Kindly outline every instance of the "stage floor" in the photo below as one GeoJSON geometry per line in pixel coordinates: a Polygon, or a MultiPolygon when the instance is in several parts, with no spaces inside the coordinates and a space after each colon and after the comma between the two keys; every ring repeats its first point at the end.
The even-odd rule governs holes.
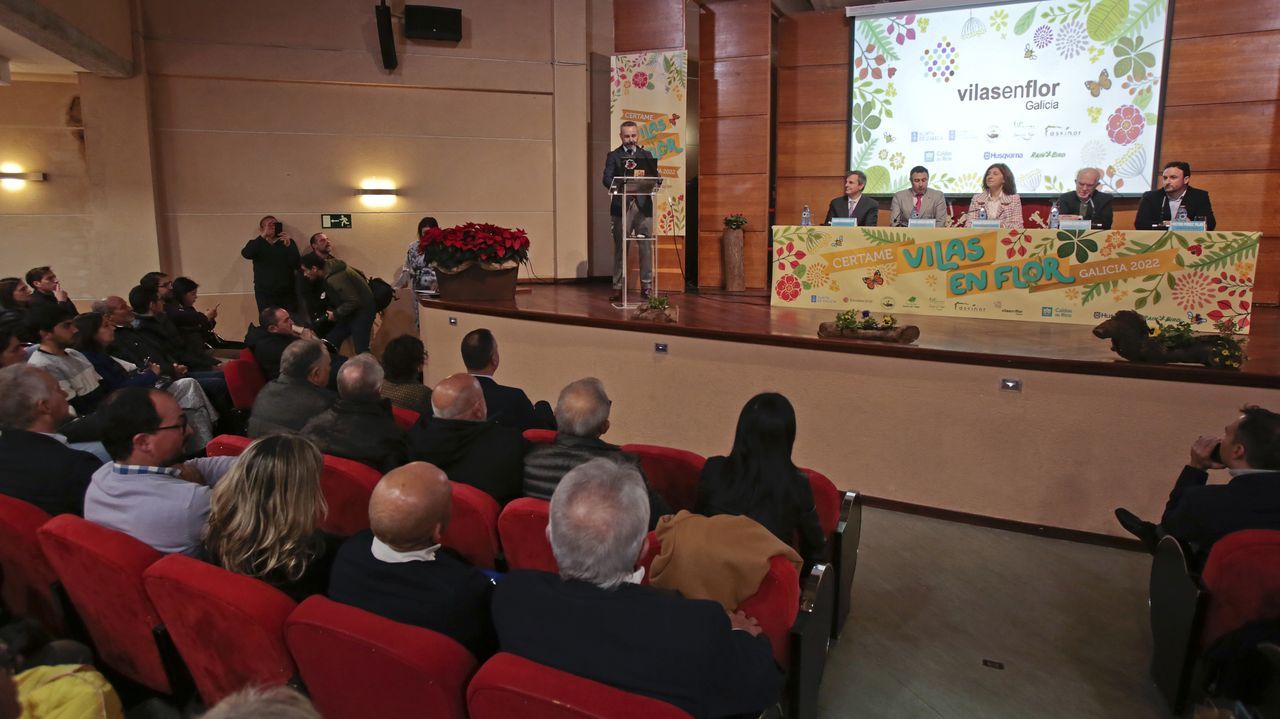
{"type": "Polygon", "coordinates": [[[422,304],[426,309],[464,312],[528,320],[758,344],[807,347],[815,350],[904,357],[920,360],[1201,383],[1280,389],[1280,308],[1255,308],[1242,371],[1234,372],[1183,365],[1143,365],[1118,359],[1107,341],[1094,338],[1088,325],[1044,324],[1026,321],[946,318],[898,314],[899,323],[918,325],[922,336],[912,345],[817,338],[818,323],[835,319],[834,310],[773,308],[765,291],[746,293],[703,292],[670,295],[671,303],[679,307],[679,323],[661,324],[630,319],[631,312],[614,308],[608,300],[609,284],[605,283],[521,284],[514,302],[455,302],[425,299],[422,304]]]}

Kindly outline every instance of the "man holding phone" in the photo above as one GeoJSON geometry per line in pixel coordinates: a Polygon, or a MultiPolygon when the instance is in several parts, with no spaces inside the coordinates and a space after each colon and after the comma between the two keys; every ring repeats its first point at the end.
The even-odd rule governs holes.
{"type": "Polygon", "coordinates": [[[253,265],[255,299],[259,312],[271,306],[281,307],[293,313],[297,311],[298,304],[295,291],[295,275],[300,259],[300,254],[296,245],[281,223],[273,216],[266,216],[259,221],[260,234],[248,242],[241,251],[243,257],[252,261],[253,265]]]}
{"type": "Polygon", "coordinates": [[[1280,415],[1257,406],[1246,406],[1219,438],[1201,436],[1190,447],[1190,459],[1174,486],[1159,525],[1144,521],[1124,508],[1115,509],[1115,514],[1122,527],[1139,538],[1148,550],[1154,551],[1161,537],[1168,534],[1189,545],[1194,557],[1202,564],[1214,542],[1232,532],[1244,529],[1280,529],[1280,415]],[[1209,469],[1226,469],[1232,478],[1225,484],[1207,484],[1209,469]]]}

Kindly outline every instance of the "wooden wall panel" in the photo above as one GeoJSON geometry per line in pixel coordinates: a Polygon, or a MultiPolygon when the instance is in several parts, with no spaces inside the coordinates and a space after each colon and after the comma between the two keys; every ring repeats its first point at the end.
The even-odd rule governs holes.
{"type": "Polygon", "coordinates": [[[848,118],[849,76],[847,64],[806,68],[777,68],[777,121],[779,125],[791,122],[831,121],[846,123],[848,118]]]}
{"type": "Polygon", "coordinates": [[[705,61],[701,65],[702,73],[700,95],[700,110],[702,118],[742,115],[767,115],[770,107],[770,58],[766,55],[760,57],[705,61]]]}
{"type": "Polygon", "coordinates": [[[761,115],[707,118],[698,124],[702,146],[712,145],[721,148],[733,148],[732,152],[718,152],[702,159],[700,171],[702,175],[716,175],[750,173],[767,174],[769,170],[769,138],[770,130],[767,116],[761,115]]]}
{"type": "Polygon", "coordinates": [[[1207,106],[1166,107],[1160,152],[1164,158],[1175,158],[1190,163],[1194,172],[1221,170],[1280,170],[1280,146],[1275,141],[1277,113],[1275,101],[1266,101],[1207,106]],[[1212,117],[1216,129],[1208,131],[1204,123],[1205,117],[1212,117]]]}
{"type": "Polygon", "coordinates": [[[1280,30],[1178,40],[1171,43],[1166,101],[1166,106],[1217,104],[1221,103],[1276,100],[1280,75],[1280,30]]]}
{"type": "Polygon", "coordinates": [[[800,225],[803,206],[808,203],[814,216],[813,220],[814,224],[820,223],[825,215],[826,208],[830,200],[842,194],[843,178],[839,176],[823,177],[779,177],[775,180],[776,201],[775,225],[800,225]]]}
{"type": "Polygon", "coordinates": [[[1217,35],[1236,34],[1280,29],[1280,0],[1177,0],[1174,4],[1174,19],[1172,35],[1176,39],[1217,35]]]}
{"type": "Polygon", "coordinates": [[[1280,172],[1229,172],[1202,173],[1196,172],[1192,178],[1192,185],[1210,191],[1215,216],[1220,230],[1259,230],[1275,236],[1280,225],[1280,204],[1269,200],[1280,195],[1280,172]]]}
{"type": "Polygon", "coordinates": [[[628,0],[624,2],[614,3],[614,53],[619,54],[661,50],[681,49],[685,47],[685,0],[628,0]]]}
{"type": "Polygon", "coordinates": [[[793,177],[842,175],[846,170],[847,125],[841,123],[829,123],[779,124],[777,128],[777,173],[779,177],[793,177]]]}
{"type": "Polygon", "coordinates": [[[703,174],[700,179],[698,216],[700,228],[718,234],[722,228],[724,217],[731,214],[742,214],[748,219],[748,229],[762,230],[768,228],[768,174],[713,175],[703,174]],[[766,201],[760,203],[762,196],[766,201]]]}
{"type": "MultiPolygon", "coordinates": [[[[699,259],[697,284],[701,287],[716,287],[722,285],[723,277],[721,262],[722,258],[721,247],[721,232],[717,231],[699,231],[698,251],[699,259]]],[[[744,252],[745,250],[745,236],[744,238],[744,252]]]]}
{"type": "Polygon", "coordinates": [[[849,65],[850,20],[844,16],[844,8],[833,10],[794,15],[779,20],[778,54],[778,67],[825,65],[849,65]]]}
{"type": "Polygon", "coordinates": [[[744,231],[744,277],[746,287],[758,289],[767,287],[768,279],[769,261],[768,257],[770,237],[770,230],[766,227],[765,229],[749,230],[744,231]]]}
{"type": "Polygon", "coordinates": [[[700,47],[705,48],[714,48],[714,57],[718,60],[739,57],[751,57],[768,56],[771,52],[771,14],[761,11],[760,3],[737,0],[705,0],[704,5],[707,11],[701,14],[699,29],[700,47]]]}

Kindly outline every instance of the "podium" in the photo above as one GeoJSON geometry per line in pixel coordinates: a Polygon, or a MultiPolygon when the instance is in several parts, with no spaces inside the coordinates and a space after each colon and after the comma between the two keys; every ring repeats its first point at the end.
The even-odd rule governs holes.
{"type": "MultiPolygon", "coordinates": [[[[626,309],[636,307],[640,303],[628,302],[628,264],[630,242],[653,242],[650,254],[650,268],[652,279],[651,292],[657,293],[658,275],[656,265],[657,247],[655,229],[652,222],[653,200],[662,184],[661,177],[639,176],[615,176],[609,188],[610,196],[621,196],[622,200],[621,208],[622,256],[622,283],[621,302],[612,303],[615,308],[626,309]],[[649,236],[631,235],[629,217],[629,206],[632,199],[647,196],[651,199],[649,236]]],[[[641,253],[638,252],[638,261],[642,261],[641,253]]]]}

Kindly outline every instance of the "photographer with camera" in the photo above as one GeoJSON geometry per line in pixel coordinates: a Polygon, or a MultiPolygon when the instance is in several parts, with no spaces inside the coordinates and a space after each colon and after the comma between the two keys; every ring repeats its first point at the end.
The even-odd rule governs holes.
{"type": "Polygon", "coordinates": [[[1226,427],[1222,438],[1200,436],[1190,447],[1190,459],[1174,486],[1159,525],[1144,521],[1125,508],[1119,508],[1114,511],[1122,527],[1139,538],[1147,549],[1153,552],[1162,536],[1171,535],[1188,545],[1198,564],[1202,564],[1213,543],[1228,534],[1242,529],[1280,529],[1280,414],[1251,405],[1242,408],[1240,416],[1226,427]],[[1207,485],[1208,470],[1226,468],[1232,477],[1227,484],[1207,485]]]}
{"type": "Polygon", "coordinates": [[[253,265],[255,301],[259,312],[271,306],[281,307],[293,313],[299,308],[295,290],[295,276],[300,258],[298,247],[279,221],[273,216],[266,216],[259,221],[260,234],[248,242],[240,252],[243,257],[252,261],[253,265]]]}

